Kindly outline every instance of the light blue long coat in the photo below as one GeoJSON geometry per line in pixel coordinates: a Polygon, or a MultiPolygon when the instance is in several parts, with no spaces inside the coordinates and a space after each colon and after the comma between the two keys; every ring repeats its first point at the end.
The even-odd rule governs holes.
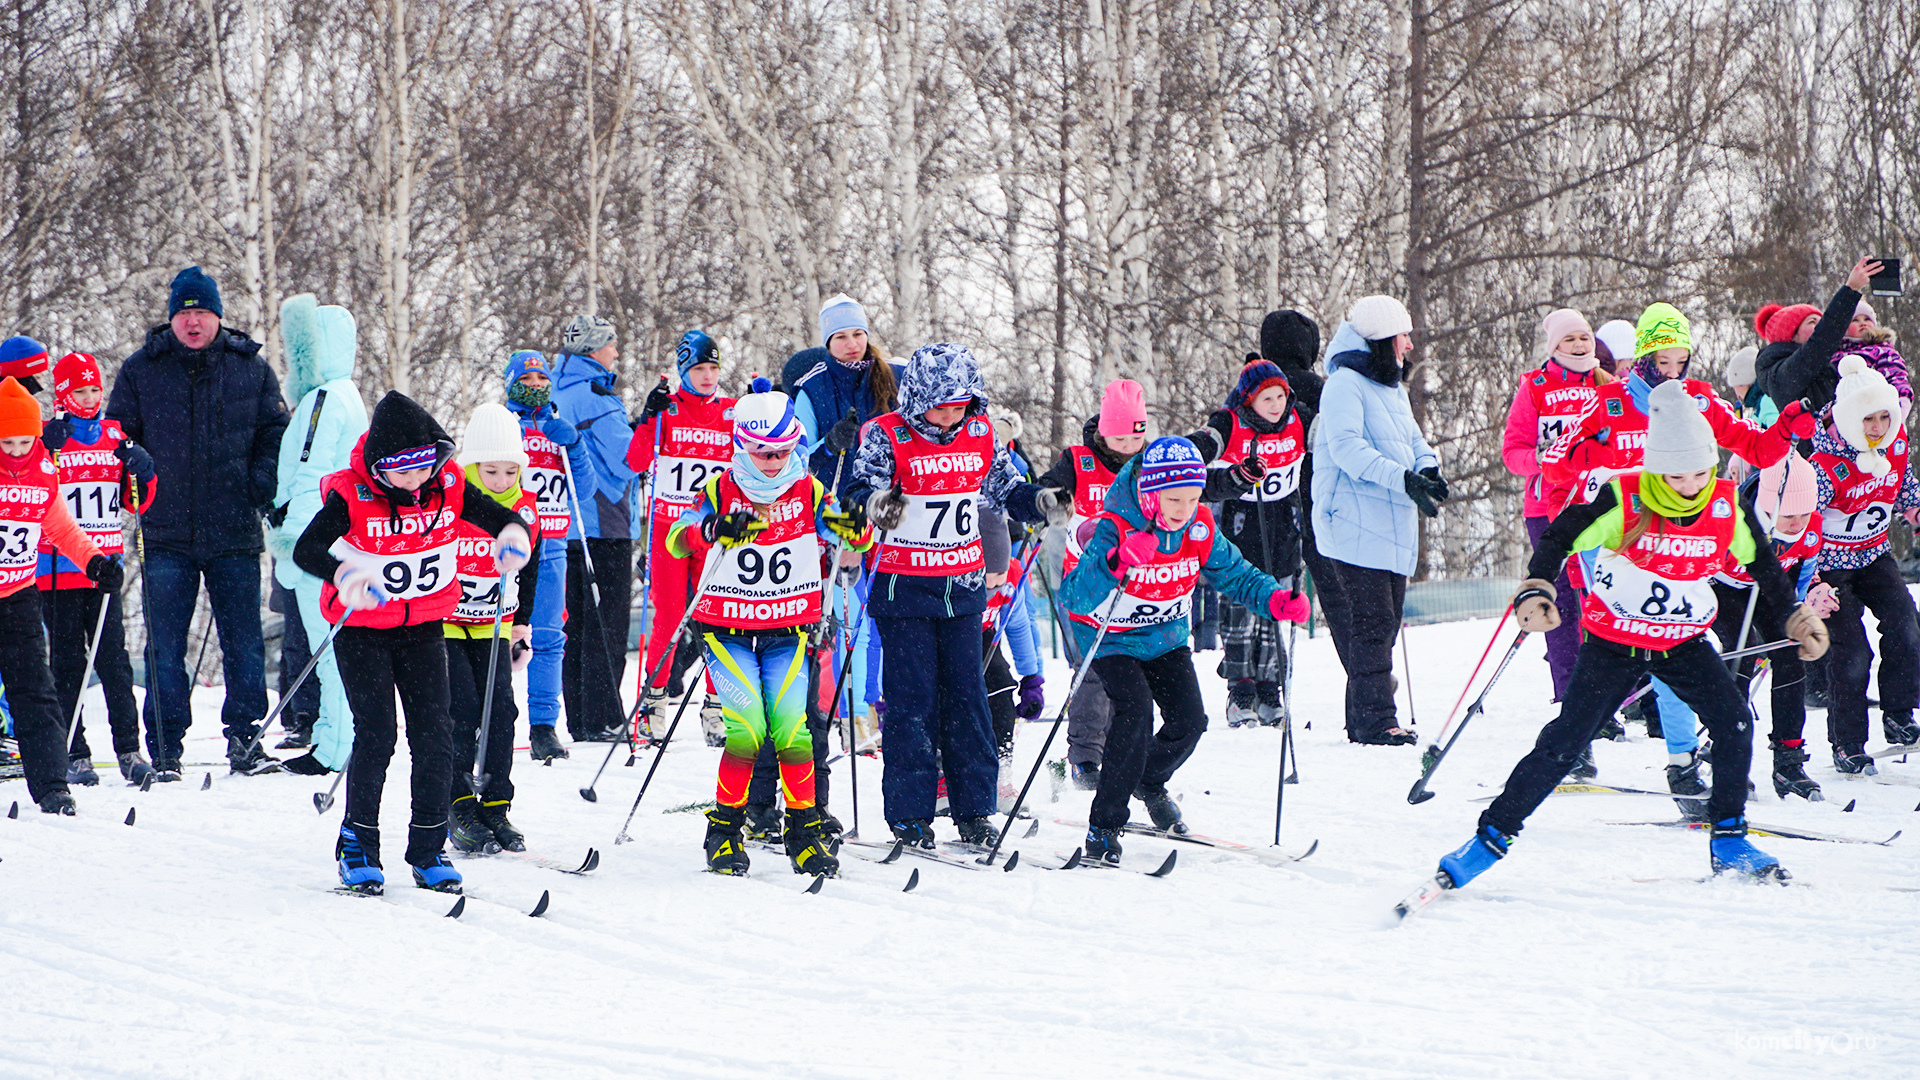
{"type": "Polygon", "coordinates": [[[1311,439],[1314,461],[1312,481],[1313,523],[1316,546],[1323,556],[1357,566],[1386,570],[1408,577],[1414,572],[1418,550],[1418,511],[1404,489],[1404,473],[1440,464],[1437,454],[1420,433],[1404,385],[1384,386],[1362,374],[1369,358],[1367,341],[1344,322],[1326,351],[1328,373],[1311,439]]]}

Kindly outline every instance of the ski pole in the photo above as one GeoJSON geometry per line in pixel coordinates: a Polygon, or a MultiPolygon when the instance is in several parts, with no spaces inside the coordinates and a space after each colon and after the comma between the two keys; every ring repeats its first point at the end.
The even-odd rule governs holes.
{"type": "Polygon", "coordinates": [[[628,816],[614,842],[617,845],[631,840],[628,829],[646,792],[670,741],[693,695],[691,685],[674,715],[665,735],[660,741],[654,758],[633,803],[628,816]]]}
{"type": "MultiPolygon", "coordinates": [[[[559,455],[563,465],[569,499],[573,507],[573,520],[580,530],[582,538],[583,573],[591,595],[596,632],[606,665],[616,711],[621,697],[611,646],[607,640],[605,616],[601,604],[601,596],[590,551],[590,541],[587,535],[569,454],[564,452],[559,455]]],[[[652,559],[649,551],[649,576],[652,572],[652,559]]],[[[649,507],[649,524],[651,521],[651,507],[649,507]]],[[[644,698],[644,686],[639,690],[644,698]]]]}
{"type": "Polygon", "coordinates": [[[1511,601],[1504,611],[1481,657],[1475,666],[1454,705],[1451,709],[1447,720],[1440,732],[1436,736],[1436,741],[1447,736],[1458,713],[1461,706],[1498,638],[1508,618],[1512,613],[1511,601]]]}
{"type": "MultiPolygon", "coordinates": [[[[1053,739],[1063,725],[1056,722],[1048,726],[1048,733],[1041,749],[990,851],[974,861],[989,866],[993,864],[1040,770],[1044,764],[1053,739]]],[[[1106,636],[1113,613],[1125,591],[1125,580],[1123,576],[1113,589],[1113,595],[1103,612],[1095,639],[1085,654],[1069,685],[1062,712],[1064,717],[1070,714],[1073,698],[1106,636]]]]}
{"type": "MultiPolygon", "coordinates": [[[[995,635],[986,650],[983,671],[991,662],[991,658],[999,648],[1007,631],[1010,619],[1005,616],[1007,605],[1016,602],[1019,585],[1010,574],[1008,580],[997,590],[1003,597],[1002,606],[991,611],[995,621],[995,635]]],[[[1038,555],[1039,545],[1028,539],[1029,549],[1020,562],[1020,581],[1024,582],[1034,559],[1038,555]]]]}
{"type": "Polygon", "coordinates": [[[1282,739],[1277,782],[1275,834],[1274,845],[1278,847],[1280,840],[1285,788],[1289,783],[1298,783],[1297,758],[1294,763],[1294,773],[1289,777],[1287,770],[1288,755],[1295,752],[1292,744],[1290,687],[1294,665],[1294,646],[1296,638],[1297,624],[1289,623],[1286,659],[1287,667],[1281,684],[1282,706],[1282,739]]]}
{"type": "MultiPolygon", "coordinates": [[[[865,624],[868,609],[866,604],[861,604],[857,614],[851,614],[853,585],[842,586],[843,604],[851,612],[847,621],[848,630],[843,631],[848,647],[835,679],[833,698],[824,724],[829,729],[838,717],[850,732],[854,725],[852,715],[852,687],[847,681],[857,652],[859,635],[865,624]],[[842,716],[841,708],[844,692],[847,711],[842,716]]],[[[853,789],[854,811],[854,825],[847,837],[858,839],[857,759],[859,754],[857,736],[849,735],[849,776],[853,789]]]]}
{"type": "Polygon", "coordinates": [[[477,801],[491,776],[483,771],[489,743],[491,715],[495,691],[495,681],[499,654],[500,630],[504,614],[504,596],[507,585],[506,577],[503,573],[496,584],[497,593],[490,645],[482,712],[480,718],[479,742],[472,771],[465,779],[477,801]]]}
{"type": "MultiPolygon", "coordinates": [[[[135,543],[141,566],[141,588],[145,674],[147,736],[146,743],[150,758],[160,758],[164,739],[164,724],[158,703],[154,698],[156,655],[151,629],[151,612],[149,566],[144,544],[143,514],[140,509],[140,499],[136,497],[131,502],[135,528],[135,543]]],[[[137,497],[140,493],[137,482],[129,475],[129,488],[137,497]]]]}
{"type": "Polygon", "coordinates": [[[331,785],[326,793],[316,793],[313,797],[317,812],[324,815],[334,803],[336,792],[347,771],[347,765],[343,765],[342,769],[336,773],[331,785]]]}
{"type": "Polygon", "coordinates": [[[338,622],[333,623],[319,647],[313,650],[312,654],[269,713],[259,724],[256,732],[243,755],[243,760],[250,757],[263,739],[267,730],[288,704],[292,702],[298,690],[333,643],[340,629],[345,626],[351,613],[343,607],[343,613],[338,622]]]}
{"type": "MultiPolygon", "coordinates": [[[[1759,592],[1757,577],[1751,586],[1742,622],[1739,636],[1735,642],[1736,650],[1745,648],[1754,618],[1759,592]]],[[[1782,474],[1775,502],[1775,517],[1777,518],[1792,471],[1793,459],[1795,452],[1790,445],[1786,457],[1781,460],[1782,474]]],[[[1771,544],[1770,538],[1761,537],[1759,543],[1771,544]]],[[[1737,661],[1732,670],[1737,672],[1738,666],[1737,661]]]]}
{"type": "Polygon", "coordinates": [[[1444,746],[1437,743],[1429,745],[1423,756],[1421,775],[1410,790],[1407,798],[1410,804],[1417,805],[1433,798],[1434,793],[1426,789],[1429,780],[1475,715],[1482,712],[1487,695],[1519,651],[1528,636],[1528,631],[1521,630],[1516,635],[1511,645],[1478,696],[1468,709],[1444,746]]]}
{"type": "Polygon", "coordinates": [[[76,697],[65,746],[67,754],[72,755],[72,748],[82,710],[82,702],[88,683],[92,677],[101,637],[113,594],[103,590],[99,613],[88,650],[87,660],[76,697]]]}
{"type": "MultiPolygon", "coordinates": [[[[640,687],[639,700],[636,704],[636,720],[639,704],[644,701],[645,691],[673,659],[676,643],[690,622],[694,611],[721,560],[709,557],[701,580],[680,621],[673,631],[667,648],[653,670],[647,674],[640,687]]],[[[607,767],[619,742],[610,742],[608,752],[590,784],[578,790],[582,798],[590,802],[597,802],[597,782],[607,767]]],[[[685,707],[684,700],[690,700],[693,687],[698,686],[698,680],[689,683],[681,708],[685,707]]],[[[632,746],[631,723],[629,729],[629,745],[632,746]]]]}
{"type": "Polygon", "coordinates": [[[1407,642],[1406,627],[1403,621],[1400,630],[1400,641],[1403,665],[1407,675],[1406,681],[1408,704],[1409,727],[1417,726],[1417,718],[1414,707],[1414,690],[1412,684],[1412,669],[1407,642]]]}
{"type": "MultiPolygon", "coordinates": [[[[654,425],[653,455],[649,463],[645,492],[641,495],[646,501],[646,517],[643,553],[646,560],[646,572],[642,577],[642,603],[640,621],[642,627],[640,656],[644,658],[653,639],[651,624],[651,592],[652,578],[656,568],[652,547],[653,531],[653,503],[657,487],[658,473],[664,429],[660,413],[651,418],[654,425]]],[[[628,725],[630,731],[637,721],[640,701],[644,701],[645,691],[650,682],[637,688],[637,703],[628,725]]],[[[664,389],[668,386],[667,375],[661,374],[657,388],[664,389]]],[[[583,527],[583,551],[585,547],[585,536],[583,527]]]]}

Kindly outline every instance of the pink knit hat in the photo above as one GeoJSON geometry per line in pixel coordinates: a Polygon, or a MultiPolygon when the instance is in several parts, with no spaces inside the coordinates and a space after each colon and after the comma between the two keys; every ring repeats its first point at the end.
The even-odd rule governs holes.
{"type": "Polygon", "coordinates": [[[1102,437],[1110,438],[1138,434],[1144,435],[1147,430],[1147,414],[1144,402],[1144,392],[1139,383],[1129,379],[1118,379],[1108,384],[1103,393],[1097,430],[1102,437]]]}
{"type": "Polygon", "coordinates": [[[1816,509],[1817,493],[1815,478],[1811,464],[1796,452],[1791,452],[1781,461],[1762,470],[1755,493],[1755,513],[1770,527],[1777,518],[1813,513],[1816,509]],[[1786,476],[1784,493],[1782,489],[1783,472],[1786,476]]]}
{"type": "Polygon", "coordinates": [[[1568,370],[1581,373],[1592,370],[1598,363],[1597,348],[1583,357],[1573,358],[1560,355],[1557,348],[1562,339],[1572,333],[1584,331],[1591,335],[1592,328],[1587,319],[1579,311],[1569,308],[1554,310],[1543,319],[1542,326],[1547,354],[1568,370]]]}

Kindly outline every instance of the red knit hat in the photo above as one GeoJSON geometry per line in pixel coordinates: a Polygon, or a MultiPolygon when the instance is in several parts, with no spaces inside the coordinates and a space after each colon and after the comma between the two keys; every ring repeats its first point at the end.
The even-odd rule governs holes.
{"type": "Polygon", "coordinates": [[[10,376],[0,379],[0,439],[29,436],[40,437],[43,428],[40,405],[18,380],[10,376]]]}
{"type": "Polygon", "coordinates": [[[1770,304],[1763,306],[1755,316],[1754,329],[1767,343],[1779,343],[1792,341],[1801,324],[1810,316],[1816,317],[1821,314],[1820,310],[1809,304],[1786,305],[1770,304]]]}
{"type": "Polygon", "coordinates": [[[66,412],[89,419],[98,414],[101,406],[98,402],[89,410],[81,408],[72,396],[75,390],[88,386],[103,388],[103,383],[97,360],[89,354],[75,352],[64,355],[54,366],[54,388],[56,403],[66,412]]]}

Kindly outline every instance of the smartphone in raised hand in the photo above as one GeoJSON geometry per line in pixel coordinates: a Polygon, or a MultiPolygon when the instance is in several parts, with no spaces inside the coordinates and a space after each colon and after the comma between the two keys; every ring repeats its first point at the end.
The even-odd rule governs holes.
{"type": "Polygon", "coordinates": [[[1901,262],[1899,258],[1887,258],[1878,260],[1881,264],[1881,271],[1869,278],[1869,287],[1872,295],[1881,296],[1898,296],[1903,294],[1900,274],[1901,262]]]}

